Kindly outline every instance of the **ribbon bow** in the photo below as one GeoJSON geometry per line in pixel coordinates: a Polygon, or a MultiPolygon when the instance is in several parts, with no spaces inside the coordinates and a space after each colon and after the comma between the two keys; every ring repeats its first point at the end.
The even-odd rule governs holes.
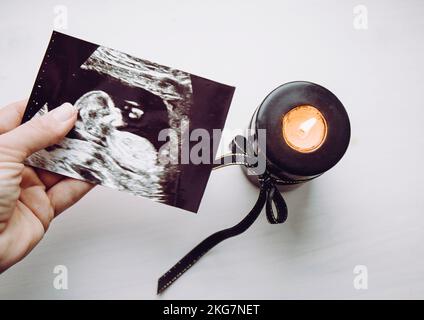
{"type": "MultiPolygon", "coordinates": [[[[291,180],[283,181],[272,176],[267,169],[265,172],[259,176],[260,190],[258,198],[254,206],[244,219],[234,226],[217,232],[206,238],[188,253],[170,269],[163,275],[159,279],[157,293],[160,294],[173,283],[205,254],[215,246],[226,239],[239,235],[248,229],[254,222],[260,214],[265,205],[266,211],[266,216],[270,224],[279,224],[286,221],[288,213],[286,202],[277,188],[277,184],[293,184],[302,182],[303,181],[291,180]]],[[[246,138],[241,136],[236,136],[232,142],[232,153],[222,157],[218,163],[214,164],[213,170],[219,168],[229,165],[243,165],[249,168],[252,167],[250,160],[252,154],[251,145],[246,143],[246,138]]]]}

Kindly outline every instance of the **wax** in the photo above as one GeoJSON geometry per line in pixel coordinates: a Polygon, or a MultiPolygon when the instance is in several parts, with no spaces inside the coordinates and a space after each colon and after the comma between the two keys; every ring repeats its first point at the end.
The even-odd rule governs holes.
{"type": "Polygon", "coordinates": [[[312,106],[309,105],[305,106],[299,106],[292,109],[282,117],[282,135],[288,145],[296,151],[304,153],[313,152],[321,146],[325,140],[327,133],[327,125],[325,119],[319,110],[312,106]]]}

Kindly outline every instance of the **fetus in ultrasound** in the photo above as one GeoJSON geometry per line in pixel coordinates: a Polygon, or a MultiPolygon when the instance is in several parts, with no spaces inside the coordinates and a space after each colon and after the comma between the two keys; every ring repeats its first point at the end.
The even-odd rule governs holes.
{"type": "MultiPolygon", "coordinates": [[[[116,188],[120,190],[126,190],[138,195],[147,196],[158,201],[165,201],[166,197],[163,193],[163,177],[165,169],[158,160],[158,151],[153,143],[149,139],[122,129],[128,125],[125,121],[121,109],[117,108],[111,96],[100,90],[95,90],[86,93],[75,102],[75,106],[78,110],[78,119],[70,136],[63,139],[60,143],[33,155],[26,161],[31,165],[40,165],[47,169],[52,168],[62,170],[74,177],[116,188]]],[[[121,108],[130,110],[126,117],[140,122],[144,114],[143,110],[135,107],[133,102],[121,108]]],[[[47,105],[39,111],[39,115],[47,111],[47,105]]]]}

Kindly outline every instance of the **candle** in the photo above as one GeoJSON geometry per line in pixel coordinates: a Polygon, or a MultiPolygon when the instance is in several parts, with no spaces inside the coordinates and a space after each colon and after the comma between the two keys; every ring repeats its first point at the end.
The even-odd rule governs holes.
{"type": "MultiPolygon", "coordinates": [[[[266,159],[266,168],[274,177],[287,182],[287,186],[294,180],[298,181],[309,180],[318,176],[333,167],[343,156],[348,146],[350,138],[350,122],[346,111],[343,105],[337,97],[327,89],[311,82],[297,81],[282,85],[270,93],[256,110],[250,122],[251,132],[247,138],[256,145],[258,144],[257,137],[258,129],[266,129],[266,144],[258,147],[257,153],[263,153],[263,158],[266,159]]],[[[257,183],[257,176],[249,175],[250,170],[245,170],[250,180],[257,183]]]]}

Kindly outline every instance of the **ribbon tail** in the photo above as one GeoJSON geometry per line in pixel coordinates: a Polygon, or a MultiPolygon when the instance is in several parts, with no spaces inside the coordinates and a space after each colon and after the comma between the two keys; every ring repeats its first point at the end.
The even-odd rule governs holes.
{"type": "Polygon", "coordinates": [[[168,271],[159,278],[158,283],[157,294],[161,293],[172,284],[205,254],[215,246],[226,239],[239,235],[248,229],[255,221],[261,212],[267,199],[267,190],[261,189],[259,196],[254,206],[245,218],[233,227],[216,232],[208,237],[200,243],[187,254],[168,271]]]}

